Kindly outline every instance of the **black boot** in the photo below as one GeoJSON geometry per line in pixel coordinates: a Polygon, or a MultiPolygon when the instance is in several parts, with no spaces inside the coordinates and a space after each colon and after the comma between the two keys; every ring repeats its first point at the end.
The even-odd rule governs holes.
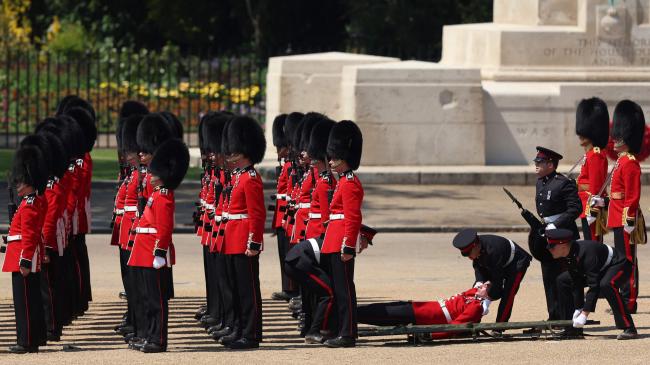
{"type": "Polygon", "coordinates": [[[323,343],[328,347],[334,348],[351,347],[355,347],[356,343],[356,339],[349,337],[340,336],[326,341],[323,343]]]}
{"type": "Polygon", "coordinates": [[[166,346],[160,344],[149,342],[145,342],[141,349],[142,352],[147,353],[156,353],[165,352],[166,350],[166,346]]]}
{"type": "Polygon", "coordinates": [[[258,348],[259,346],[259,342],[254,340],[252,340],[245,338],[241,338],[227,345],[228,348],[233,349],[247,349],[258,348]]]}
{"type": "Polygon", "coordinates": [[[15,354],[36,353],[38,352],[38,346],[30,346],[14,345],[9,347],[8,351],[11,353],[15,354]]]}
{"type": "Polygon", "coordinates": [[[638,338],[638,334],[636,329],[635,327],[631,327],[626,329],[623,332],[617,336],[617,340],[627,340],[634,339],[638,338]]]}
{"type": "Polygon", "coordinates": [[[239,330],[234,330],[229,334],[225,336],[224,336],[219,339],[219,343],[225,346],[229,346],[232,343],[240,339],[241,338],[241,334],[239,330]]]}
{"type": "Polygon", "coordinates": [[[223,337],[230,335],[232,332],[233,334],[233,328],[227,326],[219,330],[215,331],[210,334],[211,335],[213,339],[218,340],[223,337]]]}

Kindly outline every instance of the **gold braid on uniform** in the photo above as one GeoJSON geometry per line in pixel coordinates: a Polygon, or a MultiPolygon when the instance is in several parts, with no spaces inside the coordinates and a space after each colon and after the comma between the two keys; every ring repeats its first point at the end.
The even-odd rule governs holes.
{"type": "Polygon", "coordinates": [[[596,221],[593,223],[596,224],[596,235],[600,237],[602,237],[606,235],[609,231],[607,228],[607,212],[606,210],[601,208],[602,209],[597,209],[597,213],[592,210],[593,213],[596,213],[596,221]]]}
{"type": "Polygon", "coordinates": [[[640,206],[637,212],[637,218],[635,223],[635,227],[634,231],[630,234],[630,244],[647,244],[647,237],[644,217],[640,206]]]}

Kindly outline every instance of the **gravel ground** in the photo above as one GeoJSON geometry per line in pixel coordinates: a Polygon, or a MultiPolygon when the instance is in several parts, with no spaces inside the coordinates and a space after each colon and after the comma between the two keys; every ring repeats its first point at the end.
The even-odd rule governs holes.
{"type": "MultiPolygon", "coordinates": [[[[623,342],[613,339],[619,331],[614,328],[613,317],[604,312],[608,306],[605,300],[600,300],[596,311],[589,319],[601,320],[601,325],[587,330],[587,339],[562,341],[544,340],[477,341],[467,340],[440,341],[426,346],[408,346],[404,337],[361,339],[355,349],[329,349],[313,345],[305,345],[295,332],[296,322],[289,316],[285,303],[264,300],[264,342],[259,350],[235,352],[225,349],[208,338],[191,317],[194,311],[201,303],[204,287],[199,243],[193,235],[175,235],[178,265],[174,269],[175,285],[177,298],[171,301],[169,351],[163,354],[144,354],[129,350],[112,329],[125,309],[125,302],[118,299],[117,294],[121,287],[116,249],[107,245],[108,235],[92,235],[88,237],[91,264],[94,301],[87,314],[65,330],[61,342],[42,348],[40,354],[11,355],[6,352],[6,347],[15,342],[10,275],[4,272],[0,277],[0,363],[5,364],[80,363],[84,364],[167,363],[183,364],[259,362],[272,363],[353,363],[473,363],[589,363],[647,363],[644,351],[650,344],[650,302],[642,284],[638,315],[634,316],[641,339],[623,342]],[[81,349],[76,352],[63,352],[61,346],[66,344],[74,344],[81,349]]],[[[472,264],[451,247],[452,234],[385,234],[375,237],[375,245],[357,258],[356,283],[360,303],[401,299],[432,300],[447,297],[468,288],[473,282],[472,264]]],[[[515,301],[512,321],[530,321],[547,319],[539,264],[533,261],[515,301]]],[[[279,271],[275,238],[266,235],[267,245],[261,259],[261,282],[263,298],[269,298],[271,293],[279,288],[279,271]]],[[[648,249],[640,248],[641,280],[650,274],[644,262],[649,259],[648,249]]],[[[525,243],[525,234],[505,234],[517,242],[525,243]]],[[[496,306],[483,322],[494,322],[496,306]]]]}

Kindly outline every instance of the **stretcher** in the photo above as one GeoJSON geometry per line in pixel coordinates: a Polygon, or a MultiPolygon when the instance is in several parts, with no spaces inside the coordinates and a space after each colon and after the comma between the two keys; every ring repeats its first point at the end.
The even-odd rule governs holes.
{"type": "MultiPolygon", "coordinates": [[[[409,342],[416,343],[426,341],[432,341],[430,333],[446,333],[453,334],[453,338],[471,338],[476,340],[482,337],[497,338],[511,338],[523,336],[533,339],[553,337],[563,330],[572,326],[572,320],[554,320],[550,321],[513,322],[493,323],[442,324],[438,325],[410,325],[390,327],[367,327],[359,328],[358,333],[359,337],[383,337],[407,335],[409,342]],[[523,330],[523,332],[517,333],[505,333],[514,330],[523,330]]],[[[586,326],[600,325],[599,321],[588,320],[586,326]]]]}

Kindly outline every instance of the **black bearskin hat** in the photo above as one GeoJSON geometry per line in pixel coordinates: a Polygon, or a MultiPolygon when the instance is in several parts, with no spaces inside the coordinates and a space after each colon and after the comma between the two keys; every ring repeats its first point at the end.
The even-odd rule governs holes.
{"type": "Polygon", "coordinates": [[[288,114],[281,114],[276,116],[273,122],[272,128],[272,132],[273,144],[274,146],[279,148],[286,147],[288,143],[287,144],[287,139],[284,132],[284,125],[288,114]]]}
{"type": "Polygon", "coordinates": [[[52,117],[48,117],[36,125],[35,132],[37,134],[49,133],[55,135],[61,141],[64,148],[64,154],[66,166],[73,157],[74,151],[73,145],[75,144],[71,131],[65,127],[63,122],[57,118],[52,117]]]}
{"type": "Polygon", "coordinates": [[[48,167],[44,155],[46,152],[42,151],[37,147],[33,145],[26,145],[18,148],[14,157],[11,176],[11,183],[14,187],[21,183],[32,186],[39,194],[43,193],[46,187],[48,180],[48,167]]]}
{"type": "Polygon", "coordinates": [[[122,144],[122,153],[135,153],[139,152],[139,149],[137,141],[137,132],[141,121],[144,117],[138,114],[135,114],[128,117],[124,120],[121,136],[122,144]]]}
{"type": "Polygon", "coordinates": [[[262,161],[266,148],[266,142],[263,130],[257,121],[251,117],[243,116],[236,116],[229,120],[224,130],[222,140],[222,153],[227,155],[230,154],[240,153],[250,159],[252,164],[256,164],[262,161]]]}
{"type": "Polygon", "coordinates": [[[34,134],[24,137],[20,143],[20,147],[33,146],[38,148],[42,152],[45,164],[47,167],[47,171],[48,177],[54,175],[54,160],[55,156],[53,151],[47,138],[40,134],[34,134]]]}
{"type": "Polygon", "coordinates": [[[223,133],[226,124],[233,116],[233,114],[229,112],[216,112],[210,113],[209,117],[204,118],[202,126],[201,126],[204,143],[204,149],[206,153],[213,153],[217,154],[222,152],[221,148],[223,133]]]}
{"type": "Polygon", "coordinates": [[[64,174],[67,170],[69,163],[69,158],[68,153],[60,137],[54,134],[47,131],[42,131],[37,134],[41,135],[46,138],[50,147],[50,150],[53,156],[52,163],[52,174],[58,178],[62,178],[64,174]]]}
{"type": "Polygon", "coordinates": [[[182,124],[175,114],[168,111],[163,111],[159,113],[168,123],[171,129],[173,137],[181,139],[183,138],[183,128],[182,124]]]}
{"type": "Polygon", "coordinates": [[[176,189],[181,183],[187,172],[189,165],[189,151],[186,145],[179,139],[173,138],[167,140],[160,145],[153,155],[149,168],[150,173],[156,176],[163,182],[163,186],[172,190],[176,189]]]}
{"type": "Polygon", "coordinates": [[[330,131],[336,123],[332,120],[328,119],[324,119],[324,120],[317,122],[313,128],[309,140],[309,145],[307,149],[307,153],[311,159],[327,162],[327,145],[330,131]]]}
{"type": "Polygon", "coordinates": [[[618,103],[614,111],[613,124],[611,134],[614,140],[622,139],[628,147],[630,153],[636,154],[640,152],[643,141],[645,129],[645,121],[643,112],[640,106],[635,102],[628,100],[623,100],[618,103]]]}
{"type": "Polygon", "coordinates": [[[331,130],[328,140],[327,149],[328,156],[332,159],[341,159],[346,161],[352,170],[355,170],[359,168],[361,157],[363,140],[361,131],[357,125],[353,122],[348,120],[344,120],[335,124],[331,130]]]}
{"type": "Polygon", "coordinates": [[[85,109],[78,107],[74,107],[67,110],[65,114],[69,116],[77,122],[83,133],[85,142],[84,145],[85,152],[89,152],[93,149],[95,142],[97,138],[97,129],[92,117],[85,109]]]}
{"type": "Polygon", "coordinates": [[[607,105],[604,101],[596,97],[581,100],[576,111],[576,134],[591,140],[595,147],[605,148],[609,139],[609,117],[607,105]]]}
{"type": "Polygon", "coordinates": [[[82,158],[86,152],[85,136],[82,129],[78,123],[71,117],[65,114],[57,117],[63,126],[69,130],[72,136],[74,142],[72,150],[73,151],[72,158],[82,158]]]}
{"type": "Polygon", "coordinates": [[[296,144],[298,152],[307,151],[309,145],[311,133],[315,125],[319,122],[328,119],[325,115],[315,112],[307,113],[303,119],[303,122],[300,128],[300,135],[298,143],[296,144]]]}
{"type": "Polygon", "coordinates": [[[138,126],[136,138],[139,149],[139,152],[153,154],[159,145],[163,142],[173,137],[173,133],[168,122],[159,114],[149,114],[142,119],[139,126],[138,126]]]}
{"type": "Polygon", "coordinates": [[[138,101],[132,100],[126,100],[122,105],[119,112],[119,119],[123,119],[135,114],[145,115],[150,113],[149,112],[148,108],[142,103],[138,101]]]}
{"type": "Polygon", "coordinates": [[[299,127],[303,120],[304,114],[299,112],[293,112],[288,114],[285,120],[284,127],[284,133],[287,143],[292,147],[294,137],[299,127]]]}
{"type": "Polygon", "coordinates": [[[66,114],[71,108],[78,107],[84,109],[89,113],[92,118],[94,124],[96,120],[96,114],[94,109],[90,103],[83,99],[75,95],[68,95],[61,100],[57,106],[56,116],[61,116],[59,115],[66,114]]]}

